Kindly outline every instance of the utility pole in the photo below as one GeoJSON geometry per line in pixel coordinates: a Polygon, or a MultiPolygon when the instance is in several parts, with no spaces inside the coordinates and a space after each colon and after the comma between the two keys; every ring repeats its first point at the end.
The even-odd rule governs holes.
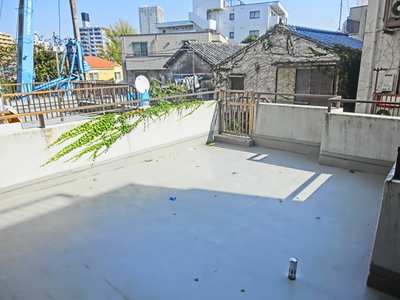
{"type": "Polygon", "coordinates": [[[70,0],[71,15],[73,23],[74,35],[75,39],[80,42],[81,41],[80,36],[78,20],[77,15],[76,5],[75,0],[70,0]]]}
{"type": "Polygon", "coordinates": [[[342,11],[342,6],[343,8],[342,3],[343,0],[341,0],[340,5],[340,11],[339,22],[338,31],[342,30],[341,29],[341,25],[342,11]]]}

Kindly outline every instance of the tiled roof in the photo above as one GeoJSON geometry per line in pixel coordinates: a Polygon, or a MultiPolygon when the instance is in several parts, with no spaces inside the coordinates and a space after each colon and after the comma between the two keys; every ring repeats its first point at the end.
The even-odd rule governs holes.
{"type": "Polygon", "coordinates": [[[291,33],[304,38],[312,40],[325,46],[332,47],[336,44],[342,45],[361,50],[362,48],[362,41],[348,36],[347,34],[337,31],[332,31],[317,29],[310,28],[297,26],[288,26],[289,30],[291,33]]]}
{"type": "Polygon", "coordinates": [[[91,69],[112,69],[116,66],[118,66],[118,64],[104,59],[99,57],[88,56],[84,56],[91,69]]]}
{"type": "Polygon", "coordinates": [[[229,57],[233,55],[248,45],[244,44],[224,43],[199,42],[190,42],[182,46],[180,50],[166,62],[165,66],[170,66],[173,61],[178,55],[184,51],[193,50],[207,62],[212,66],[221,62],[229,57]]]}

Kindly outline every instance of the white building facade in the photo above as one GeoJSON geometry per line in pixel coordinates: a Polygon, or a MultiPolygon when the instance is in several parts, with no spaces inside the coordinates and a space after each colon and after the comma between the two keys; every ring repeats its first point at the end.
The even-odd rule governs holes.
{"type": "MultiPolygon", "coordinates": [[[[395,98],[398,103],[400,100],[400,78],[399,74],[400,58],[400,2],[395,0],[378,0],[376,1],[369,1],[365,30],[362,56],[358,87],[357,99],[364,100],[373,100],[377,93],[382,101],[391,101],[395,98]],[[388,99],[387,95],[396,95],[388,99]]],[[[357,104],[356,108],[356,112],[363,113],[370,113],[371,109],[369,105],[361,104],[357,104]]],[[[392,115],[396,115],[391,112],[392,109],[386,109],[392,115]]]]}
{"type": "Polygon", "coordinates": [[[104,48],[108,40],[106,33],[107,29],[100,27],[91,27],[90,25],[89,14],[85,13],[82,13],[82,17],[83,27],[79,28],[81,40],[84,50],[84,56],[99,56],[99,48],[104,48]]]}
{"type": "Polygon", "coordinates": [[[225,0],[193,0],[193,12],[189,13],[189,20],[197,25],[206,31],[215,31],[223,35],[230,42],[235,43],[239,43],[248,36],[252,34],[263,35],[269,27],[279,23],[287,24],[289,14],[279,1],[257,3],[253,4],[245,4],[239,0],[223,1],[225,0]]]}
{"type": "Polygon", "coordinates": [[[153,7],[146,6],[143,6],[139,7],[139,13],[140,33],[143,34],[153,34],[158,32],[156,25],[158,23],[164,23],[164,11],[161,7],[157,6],[151,6],[153,7]]]}

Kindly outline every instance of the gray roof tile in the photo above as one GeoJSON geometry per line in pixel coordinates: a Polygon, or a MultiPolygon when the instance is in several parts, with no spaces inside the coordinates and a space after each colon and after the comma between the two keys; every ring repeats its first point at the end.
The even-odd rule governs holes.
{"type": "Polygon", "coordinates": [[[183,52],[181,51],[193,50],[207,62],[212,66],[217,64],[228,58],[247,46],[247,44],[220,43],[202,42],[190,42],[181,47],[175,55],[168,60],[165,66],[169,66],[179,53],[183,52]]]}

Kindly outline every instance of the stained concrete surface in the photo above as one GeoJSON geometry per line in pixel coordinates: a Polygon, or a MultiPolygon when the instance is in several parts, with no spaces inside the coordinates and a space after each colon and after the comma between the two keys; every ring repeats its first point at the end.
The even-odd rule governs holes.
{"type": "Polygon", "coordinates": [[[183,152],[166,153],[164,157],[149,157],[146,161],[121,168],[93,176],[12,198],[0,200],[0,300],[51,299],[163,299],[395,299],[365,286],[384,177],[318,165],[316,157],[256,147],[241,148],[218,144],[189,149],[183,152]],[[291,256],[298,257],[298,277],[294,282],[287,279],[288,263],[291,256]]]}

